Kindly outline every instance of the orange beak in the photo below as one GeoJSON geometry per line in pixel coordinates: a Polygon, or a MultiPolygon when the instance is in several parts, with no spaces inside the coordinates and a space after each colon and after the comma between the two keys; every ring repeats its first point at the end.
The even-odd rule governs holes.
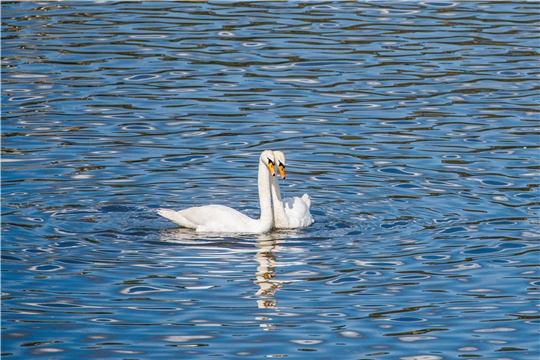
{"type": "Polygon", "coordinates": [[[286,177],[284,166],[280,165],[279,166],[279,172],[282,179],[285,179],[286,177]]]}
{"type": "Polygon", "coordinates": [[[271,162],[269,162],[268,165],[269,170],[273,177],[274,175],[275,177],[276,173],[275,168],[273,163],[271,162]]]}

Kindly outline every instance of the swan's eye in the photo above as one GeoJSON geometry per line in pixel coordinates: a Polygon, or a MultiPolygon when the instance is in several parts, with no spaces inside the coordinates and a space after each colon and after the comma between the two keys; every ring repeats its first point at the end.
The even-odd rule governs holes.
{"type": "Polygon", "coordinates": [[[268,159],[268,164],[270,164],[274,165],[274,162],[270,159],[268,159]]]}
{"type": "Polygon", "coordinates": [[[279,162],[279,167],[283,167],[281,168],[285,169],[285,165],[283,163],[279,162]]]}

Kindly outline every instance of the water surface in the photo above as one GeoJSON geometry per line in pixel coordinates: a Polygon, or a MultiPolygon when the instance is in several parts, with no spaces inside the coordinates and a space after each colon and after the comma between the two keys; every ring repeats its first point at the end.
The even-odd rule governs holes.
{"type": "Polygon", "coordinates": [[[155,358],[226,357],[316,359],[536,359],[538,352],[539,307],[538,72],[538,5],[533,2],[226,2],[197,3],[163,2],[2,2],[2,356],[8,358],[155,358]],[[157,207],[182,208],[213,203],[228,205],[257,218],[256,167],[260,151],[279,148],[288,156],[287,179],[279,183],[285,196],[311,195],[314,225],[300,231],[276,231],[263,235],[203,235],[179,228],[156,214],[157,207]]]}

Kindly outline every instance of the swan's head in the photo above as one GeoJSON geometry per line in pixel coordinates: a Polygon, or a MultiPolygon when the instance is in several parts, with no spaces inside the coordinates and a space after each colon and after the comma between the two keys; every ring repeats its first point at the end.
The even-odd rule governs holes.
{"type": "Polygon", "coordinates": [[[284,179],[286,178],[285,169],[285,155],[280,151],[274,151],[274,155],[276,162],[276,164],[278,167],[281,178],[284,179]]]}
{"type": "Polygon", "coordinates": [[[261,153],[260,160],[263,163],[267,166],[272,176],[275,176],[276,174],[275,166],[276,162],[274,154],[274,152],[270,150],[266,150],[261,153]]]}

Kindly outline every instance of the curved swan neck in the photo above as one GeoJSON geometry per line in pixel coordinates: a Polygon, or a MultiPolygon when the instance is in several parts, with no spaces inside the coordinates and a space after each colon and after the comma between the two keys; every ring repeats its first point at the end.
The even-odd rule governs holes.
{"type": "Polygon", "coordinates": [[[262,160],[261,160],[259,164],[258,175],[258,187],[261,213],[259,221],[261,223],[261,227],[270,229],[273,224],[273,216],[271,200],[270,187],[270,177],[271,175],[268,169],[262,160]]]}
{"type": "Polygon", "coordinates": [[[282,201],[278,180],[275,176],[271,180],[272,186],[271,191],[272,189],[272,194],[273,198],[280,202],[282,201]]]}
{"type": "Polygon", "coordinates": [[[280,225],[288,223],[288,218],[285,212],[281,197],[278,179],[274,177],[271,180],[271,187],[273,203],[274,221],[280,225]]]}

